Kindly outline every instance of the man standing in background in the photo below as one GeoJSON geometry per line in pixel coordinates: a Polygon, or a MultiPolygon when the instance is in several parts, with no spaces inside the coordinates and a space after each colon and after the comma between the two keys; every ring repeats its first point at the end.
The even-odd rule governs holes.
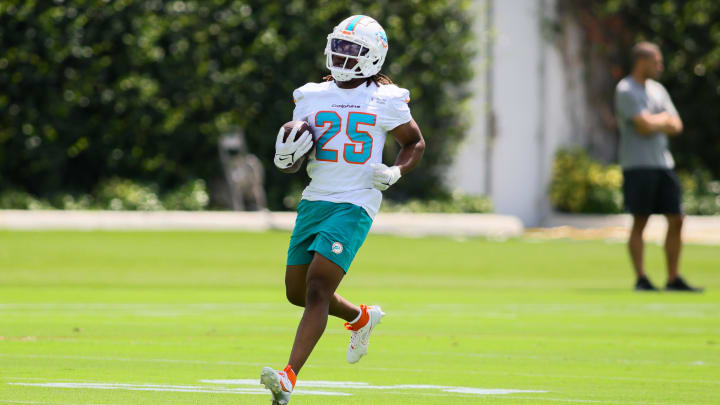
{"type": "Polygon", "coordinates": [[[632,262],[637,277],[635,291],[656,291],[657,289],[646,276],[643,259],[644,250],[643,231],[651,214],[663,214],[667,217],[668,227],[665,243],[665,251],[668,275],[666,291],[703,291],[689,285],[677,274],[682,242],[681,235],[683,220],[681,205],[682,193],[679,181],[674,171],[674,161],[668,149],[668,136],[679,135],[683,129],[683,123],[665,88],[656,80],[663,71],[663,58],[658,46],[648,42],[640,42],[632,50],[633,65],[631,74],[620,81],[616,87],[615,104],[621,136],[620,147],[620,161],[624,177],[623,189],[625,205],[634,218],[628,245],[632,262]]]}

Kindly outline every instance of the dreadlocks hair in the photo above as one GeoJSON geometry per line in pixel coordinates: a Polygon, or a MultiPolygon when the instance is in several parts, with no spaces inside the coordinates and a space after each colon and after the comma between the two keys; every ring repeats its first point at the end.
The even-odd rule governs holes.
{"type": "MultiPolygon", "coordinates": [[[[366,79],[366,87],[372,82],[378,86],[383,85],[393,84],[392,80],[386,74],[378,73],[372,76],[371,76],[366,79]]],[[[323,77],[323,81],[334,81],[332,75],[327,75],[323,77]]]]}

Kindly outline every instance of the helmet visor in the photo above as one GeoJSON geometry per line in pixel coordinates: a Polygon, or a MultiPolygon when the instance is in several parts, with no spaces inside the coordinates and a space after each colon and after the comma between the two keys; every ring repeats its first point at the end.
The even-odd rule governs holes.
{"type": "Polygon", "coordinates": [[[369,50],[368,48],[362,46],[362,45],[341,39],[331,39],[331,50],[333,53],[340,54],[348,56],[358,56],[367,54],[369,50]]]}

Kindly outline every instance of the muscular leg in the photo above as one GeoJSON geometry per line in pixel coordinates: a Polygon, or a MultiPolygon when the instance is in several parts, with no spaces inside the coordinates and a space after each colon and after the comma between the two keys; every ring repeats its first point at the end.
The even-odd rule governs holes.
{"type": "Polygon", "coordinates": [[[644,264],[643,259],[644,249],[643,232],[649,218],[649,215],[633,215],[633,223],[628,245],[629,250],[634,270],[638,278],[645,276],[644,264]]]}
{"type": "Polygon", "coordinates": [[[683,223],[683,215],[666,215],[668,223],[668,228],[665,243],[665,249],[668,277],[668,282],[672,282],[677,277],[678,271],[678,266],[682,245],[682,239],[681,235],[683,223]]]}
{"type": "MultiPolygon", "coordinates": [[[[286,289],[286,295],[289,302],[297,306],[305,307],[307,271],[310,265],[295,265],[287,266],[285,279],[286,289]]],[[[337,317],[349,322],[353,321],[360,313],[360,308],[348,301],[337,293],[334,293],[330,300],[329,315],[337,317]]]]}
{"type": "Polygon", "coordinates": [[[308,268],[306,279],[305,310],[297,330],[295,339],[288,363],[296,373],[300,371],[325,329],[327,322],[331,302],[334,298],[335,291],[344,275],[343,270],[337,265],[321,255],[316,253],[308,268]]]}

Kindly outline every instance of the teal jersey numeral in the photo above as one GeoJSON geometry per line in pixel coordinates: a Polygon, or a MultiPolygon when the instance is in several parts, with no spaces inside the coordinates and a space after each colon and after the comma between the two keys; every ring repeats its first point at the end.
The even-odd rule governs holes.
{"type": "MultiPolygon", "coordinates": [[[[367,113],[357,112],[348,112],[346,133],[350,143],[344,143],[343,158],[347,163],[358,164],[365,164],[370,158],[372,154],[372,149],[373,139],[369,132],[359,130],[357,126],[362,125],[376,126],[376,115],[367,113]]],[[[334,149],[329,149],[325,147],[342,129],[342,120],[338,113],[334,111],[318,111],[315,117],[315,127],[324,127],[328,124],[330,124],[320,137],[316,142],[316,160],[330,162],[338,162],[338,150],[334,149]]]]}
{"type": "Polygon", "coordinates": [[[338,162],[338,151],[331,149],[324,149],[325,145],[335,136],[341,131],[341,118],[335,111],[321,111],[316,114],[315,121],[315,125],[318,127],[322,127],[329,123],[330,125],[316,142],[316,159],[321,161],[338,162]]]}
{"type": "Polygon", "coordinates": [[[358,130],[359,124],[375,126],[376,122],[376,115],[367,113],[357,112],[350,112],[348,116],[347,127],[347,136],[352,143],[346,143],[344,146],[344,151],[343,155],[346,162],[356,164],[365,164],[370,158],[372,154],[372,147],[373,139],[369,132],[358,130]],[[358,152],[355,146],[360,145],[360,149],[358,152]]]}

